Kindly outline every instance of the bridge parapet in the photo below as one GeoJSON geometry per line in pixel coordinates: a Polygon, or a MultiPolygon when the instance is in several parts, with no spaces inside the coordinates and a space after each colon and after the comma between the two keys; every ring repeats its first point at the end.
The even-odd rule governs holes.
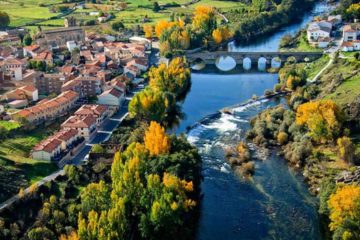
{"type": "Polygon", "coordinates": [[[221,57],[230,57],[234,59],[237,64],[243,64],[244,59],[248,58],[253,63],[258,63],[259,59],[265,58],[267,63],[271,63],[273,59],[279,58],[283,64],[285,62],[292,56],[298,62],[303,62],[306,58],[312,61],[320,57],[324,54],[321,52],[237,52],[217,51],[213,52],[205,51],[202,52],[192,53],[185,54],[187,58],[190,63],[198,60],[202,60],[207,64],[215,64],[216,60],[221,57]]]}

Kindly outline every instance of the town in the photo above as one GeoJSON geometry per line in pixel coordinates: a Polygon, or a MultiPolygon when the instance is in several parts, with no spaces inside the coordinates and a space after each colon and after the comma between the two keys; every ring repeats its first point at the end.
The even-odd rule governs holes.
{"type": "MultiPolygon", "coordinates": [[[[0,75],[0,88],[8,91],[3,95],[2,100],[5,104],[1,106],[2,121],[16,121],[33,128],[50,123],[60,117],[70,115],[68,119],[61,124],[61,128],[51,136],[43,140],[35,146],[31,152],[31,157],[35,159],[52,161],[64,165],[64,159],[68,160],[82,149],[85,144],[91,142],[96,136],[97,130],[101,128],[105,121],[113,116],[123,107],[126,100],[126,93],[143,82],[142,74],[146,72],[149,66],[149,57],[151,49],[151,41],[141,37],[131,37],[129,42],[121,42],[109,41],[101,35],[95,35],[87,36],[82,28],[77,27],[74,19],[65,19],[65,27],[54,30],[44,31],[39,34],[31,45],[21,48],[10,46],[1,48],[0,75]],[[71,56],[63,56],[64,52],[69,53],[71,56]],[[37,67],[43,64],[43,70],[37,67]]],[[[19,31],[25,31],[23,28],[7,32],[7,37],[3,37],[2,41],[14,41],[19,31]]]]}
{"type": "Polygon", "coordinates": [[[310,45],[323,49],[326,49],[332,46],[336,46],[336,41],[341,35],[338,48],[339,47],[341,51],[346,52],[360,51],[360,37],[359,39],[360,31],[360,23],[357,22],[353,23],[343,23],[341,15],[331,15],[324,19],[320,18],[322,17],[317,18],[312,22],[309,25],[307,29],[307,39],[310,45]],[[341,32],[339,35],[339,31],[341,32]]]}
{"type": "Polygon", "coordinates": [[[49,240],[142,239],[146,240],[289,239],[358,239],[360,234],[360,3],[356,0],[157,0],[55,0],[46,2],[41,0],[3,0],[0,6],[0,239],[49,240]]]}

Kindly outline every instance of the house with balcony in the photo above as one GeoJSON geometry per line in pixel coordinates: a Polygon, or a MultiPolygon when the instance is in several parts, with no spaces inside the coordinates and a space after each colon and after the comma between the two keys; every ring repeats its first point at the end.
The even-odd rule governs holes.
{"type": "Polygon", "coordinates": [[[84,105],[83,105],[73,114],[76,116],[82,117],[89,116],[96,117],[97,120],[96,121],[98,126],[100,126],[109,115],[109,110],[108,106],[104,105],[98,105],[92,104],[94,105],[86,104],[84,105]]]}
{"type": "Polygon", "coordinates": [[[61,160],[65,157],[73,154],[73,152],[78,146],[84,142],[84,138],[80,136],[78,131],[74,129],[70,129],[66,130],[62,130],[42,141],[33,148],[31,152],[31,156],[33,159],[42,160],[55,161],[57,162],[61,160]]]}
{"type": "Polygon", "coordinates": [[[96,131],[97,127],[97,118],[93,116],[70,116],[60,127],[64,130],[74,129],[79,131],[80,136],[84,138],[88,142],[93,136],[96,131]]]}

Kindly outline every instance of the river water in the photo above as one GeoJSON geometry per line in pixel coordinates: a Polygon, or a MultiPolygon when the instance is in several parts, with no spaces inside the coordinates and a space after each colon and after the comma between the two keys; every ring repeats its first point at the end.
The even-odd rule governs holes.
{"type": "MultiPolygon", "coordinates": [[[[281,100],[262,101],[236,108],[233,115],[223,114],[202,124],[198,124],[189,130],[187,136],[189,141],[198,147],[203,160],[203,172],[204,180],[201,187],[204,195],[201,204],[200,216],[197,239],[201,240],[222,239],[226,240],[241,239],[321,239],[319,224],[316,207],[317,201],[308,191],[302,177],[296,172],[289,168],[284,159],[272,153],[260,159],[257,149],[252,145],[256,171],[252,179],[246,179],[234,172],[226,162],[224,155],[224,149],[229,146],[233,146],[244,138],[246,130],[250,127],[249,120],[262,110],[277,104],[281,104],[281,100]]],[[[192,88],[181,106],[186,117],[180,123],[176,130],[177,133],[185,132],[188,127],[193,125],[206,116],[226,107],[246,101],[254,95],[261,96],[266,89],[272,89],[278,81],[278,75],[254,70],[248,71],[236,69],[225,73],[220,71],[214,66],[201,71],[192,73],[192,88]]],[[[280,40],[285,34],[294,33],[304,26],[315,16],[329,10],[329,6],[324,3],[318,3],[311,12],[304,16],[302,21],[282,29],[275,34],[251,43],[245,46],[236,46],[232,43],[229,44],[229,51],[277,51],[280,40]]]]}

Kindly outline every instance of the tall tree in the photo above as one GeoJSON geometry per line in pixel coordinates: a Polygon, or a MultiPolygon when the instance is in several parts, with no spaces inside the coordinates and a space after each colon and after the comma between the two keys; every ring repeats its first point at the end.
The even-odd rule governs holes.
{"type": "Polygon", "coordinates": [[[152,121],[147,131],[145,132],[144,141],[145,146],[149,152],[151,156],[157,156],[161,154],[165,154],[169,153],[170,149],[170,140],[166,133],[164,128],[159,124],[156,122],[152,121]]]}
{"type": "Polygon", "coordinates": [[[5,12],[4,11],[0,11],[0,28],[2,28],[7,27],[10,23],[10,19],[9,15],[5,12]]]}

